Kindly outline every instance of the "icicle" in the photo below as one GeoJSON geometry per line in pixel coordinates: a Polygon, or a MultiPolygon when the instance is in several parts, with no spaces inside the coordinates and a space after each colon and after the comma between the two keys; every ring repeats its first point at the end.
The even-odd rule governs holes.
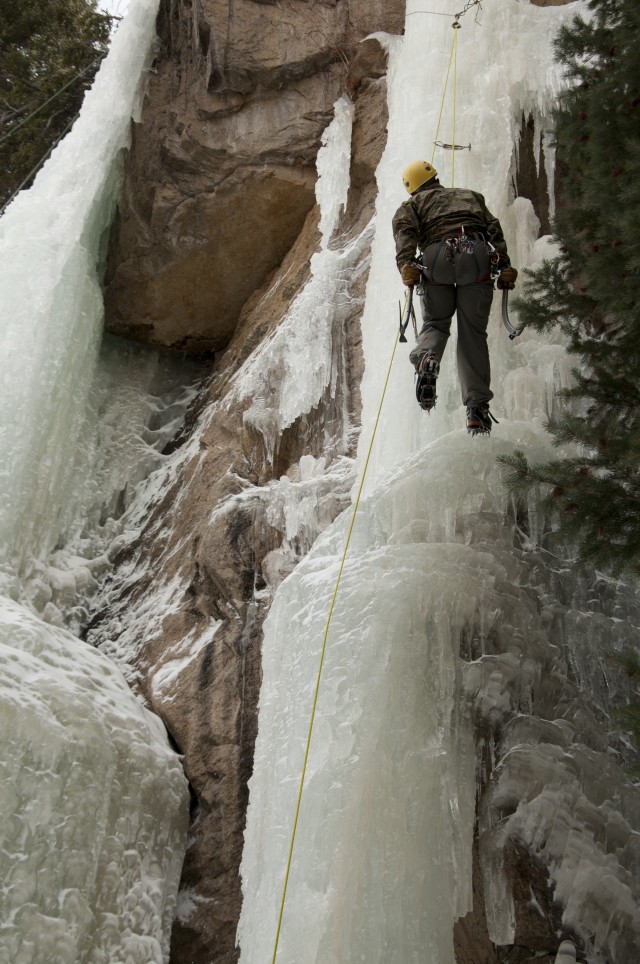
{"type": "Polygon", "coordinates": [[[549,130],[545,131],[542,143],[545,168],[547,176],[547,187],[549,199],[549,217],[552,222],[554,220],[556,208],[555,187],[556,165],[556,150],[553,141],[553,133],[549,130]]]}
{"type": "Polygon", "coordinates": [[[330,249],[328,245],[347,195],[349,180],[350,150],[353,104],[343,95],[335,104],[335,116],[325,133],[324,144],[318,155],[319,178],[316,191],[321,210],[322,249],[311,258],[311,279],[296,298],[274,336],[250,358],[235,378],[236,399],[252,398],[252,403],[245,413],[245,421],[262,434],[269,459],[273,461],[276,441],[283,431],[301,415],[308,413],[319,401],[334,376],[332,363],[334,326],[340,325],[348,310],[348,287],[355,269],[368,245],[372,228],[368,225],[359,237],[341,247],[330,249]]]}

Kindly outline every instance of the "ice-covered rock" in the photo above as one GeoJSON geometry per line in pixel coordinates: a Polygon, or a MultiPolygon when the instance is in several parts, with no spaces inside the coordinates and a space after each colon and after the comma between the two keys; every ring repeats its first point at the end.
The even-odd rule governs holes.
{"type": "Polygon", "coordinates": [[[7,964],[49,964],[53,959],[66,964],[111,964],[119,959],[161,963],[168,959],[170,933],[186,839],[188,806],[185,777],[160,721],[134,699],[120,671],[108,659],[66,631],[49,626],[21,606],[5,601],[0,609],[0,724],[3,736],[0,752],[0,875],[4,883],[0,895],[0,959],[7,964]]]}

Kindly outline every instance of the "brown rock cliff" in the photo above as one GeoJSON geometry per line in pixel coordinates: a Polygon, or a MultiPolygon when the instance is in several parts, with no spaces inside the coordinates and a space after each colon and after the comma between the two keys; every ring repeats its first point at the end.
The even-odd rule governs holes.
{"type": "Polygon", "coordinates": [[[106,323],[108,330],[155,345],[192,351],[219,350],[228,345],[246,301],[289,252],[314,204],[315,159],[321,136],[332,116],[334,102],[343,88],[383,72],[378,44],[368,43],[368,54],[358,49],[359,40],[373,31],[402,32],[405,3],[357,0],[259,2],[254,0],[163,0],[159,18],[160,50],[150,76],[143,124],[135,128],[119,214],[112,239],[106,287],[106,323]]]}

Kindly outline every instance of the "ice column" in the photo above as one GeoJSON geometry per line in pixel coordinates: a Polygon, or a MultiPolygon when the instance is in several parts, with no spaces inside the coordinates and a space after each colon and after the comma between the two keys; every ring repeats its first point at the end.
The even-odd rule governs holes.
{"type": "Polygon", "coordinates": [[[0,476],[4,488],[0,513],[0,543],[3,558],[19,569],[26,556],[53,547],[72,510],[68,498],[74,471],[74,446],[79,436],[101,336],[103,311],[100,284],[107,238],[119,186],[121,152],[128,145],[131,116],[137,110],[144,87],[145,69],[154,41],[158,0],[133,0],[128,15],[113,38],[112,47],[84,101],[80,117],[40,172],[32,189],[19,195],[0,220],[0,257],[3,267],[0,283],[0,363],[2,370],[0,405],[0,476]]]}

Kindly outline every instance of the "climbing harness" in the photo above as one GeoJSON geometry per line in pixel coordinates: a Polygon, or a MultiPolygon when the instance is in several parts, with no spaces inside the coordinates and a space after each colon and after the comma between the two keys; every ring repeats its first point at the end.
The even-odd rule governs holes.
{"type": "Polygon", "coordinates": [[[303,763],[298,791],[293,825],[279,912],[272,958],[272,964],[275,964],[278,948],[286,897],[299,818],[303,791],[316,712],[329,632],[338,592],[361,498],[386,394],[394,361],[399,338],[396,337],[388,368],[372,433],[354,506],[350,524],[340,564],[337,578],[326,622],[306,742],[303,763]]]}
{"type": "Polygon", "coordinates": [[[499,276],[501,272],[500,263],[500,254],[492,243],[487,238],[486,243],[490,253],[490,276],[492,281],[495,281],[499,276]]]}
{"type": "Polygon", "coordinates": [[[451,235],[443,239],[443,243],[446,248],[446,257],[451,262],[455,262],[456,255],[473,255],[475,250],[475,246],[478,241],[488,244],[487,240],[483,234],[479,232],[475,232],[469,235],[465,231],[464,225],[462,225],[459,234],[451,235]]]}

